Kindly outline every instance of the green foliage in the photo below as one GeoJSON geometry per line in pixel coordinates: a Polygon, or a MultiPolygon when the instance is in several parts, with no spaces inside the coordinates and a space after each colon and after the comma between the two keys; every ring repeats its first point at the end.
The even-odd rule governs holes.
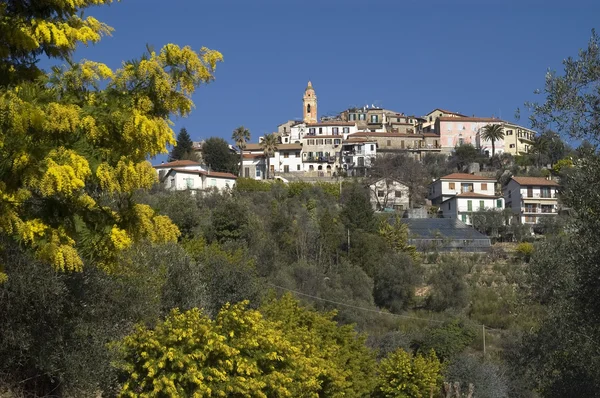
{"type": "Polygon", "coordinates": [[[272,183],[260,180],[256,180],[251,178],[239,178],[236,180],[235,191],[242,192],[270,192],[272,185],[272,183]]]}
{"type": "Polygon", "coordinates": [[[463,351],[468,346],[473,342],[475,335],[473,328],[457,320],[455,320],[442,326],[433,328],[428,330],[423,338],[423,340],[417,343],[419,352],[426,353],[432,350],[436,352],[441,361],[450,361],[463,351]]]}
{"type": "Polygon", "coordinates": [[[391,220],[383,219],[380,220],[379,229],[379,234],[385,241],[390,249],[396,252],[405,253],[415,261],[419,260],[416,247],[408,244],[408,240],[409,234],[408,225],[402,222],[400,215],[396,214],[392,224],[391,220]]]}
{"type": "Polygon", "coordinates": [[[469,164],[474,163],[481,163],[483,160],[483,156],[479,150],[470,144],[463,144],[455,148],[449,160],[450,164],[454,166],[458,171],[463,171],[469,164]]]}
{"type": "Polygon", "coordinates": [[[564,158],[559,160],[553,165],[552,170],[555,174],[559,174],[565,170],[563,169],[573,168],[574,164],[571,158],[564,158]]]}
{"type": "Polygon", "coordinates": [[[373,296],[376,304],[380,307],[385,308],[395,313],[399,313],[407,308],[414,303],[415,290],[422,282],[422,278],[423,272],[421,267],[407,255],[402,253],[395,253],[381,260],[382,262],[375,272],[373,296]]]}
{"type": "Polygon", "coordinates": [[[492,159],[495,155],[495,145],[496,141],[499,141],[503,139],[505,134],[504,131],[504,127],[500,124],[489,124],[484,126],[481,133],[481,139],[491,142],[492,150],[492,159]]]}
{"type": "Polygon", "coordinates": [[[267,163],[267,179],[271,178],[270,161],[271,157],[273,157],[277,149],[279,142],[279,138],[273,133],[271,134],[266,134],[260,144],[260,145],[263,150],[267,163]]]}
{"type": "Polygon", "coordinates": [[[436,394],[439,390],[442,378],[441,373],[443,367],[432,350],[426,357],[419,354],[413,356],[400,348],[381,361],[378,367],[378,384],[372,396],[377,397],[422,398],[429,397],[431,393],[436,394]]]}
{"type": "Polygon", "coordinates": [[[377,227],[377,222],[370,202],[368,190],[357,181],[345,187],[342,193],[343,208],[341,214],[344,223],[351,231],[360,230],[367,232],[375,232],[377,227]]]}
{"type": "Polygon", "coordinates": [[[172,150],[169,155],[169,161],[180,160],[191,160],[196,161],[198,160],[196,154],[193,149],[193,143],[185,127],[183,127],[178,134],[176,140],[176,145],[172,150]]]}
{"type": "Polygon", "coordinates": [[[238,159],[235,153],[231,151],[228,143],[223,138],[217,137],[210,137],[203,142],[202,147],[202,157],[206,165],[213,171],[236,173],[238,170],[238,159]]]}
{"type": "Polygon", "coordinates": [[[468,285],[465,280],[468,270],[467,264],[460,258],[456,256],[445,256],[432,270],[429,280],[432,290],[427,299],[427,307],[436,311],[442,311],[448,309],[461,310],[467,306],[469,299],[468,285]]]}
{"type": "Polygon", "coordinates": [[[211,237],[215,240],[221,243],[231,240],[239,240],[247,237],[249,233],[247,229],[249,222],[249,218],[247,208],[239,201],[231,199],[225,199],[213,209],[211,227],[211,237]]]}
{"type": "Polygon", "coordinates": [[[250,140],[251,136],[250,131],[243,126],[240,126],[234,130],[232,134],[232,139],[238,147],[240,153],[239,168],[238,176],[241,177],[243,176],[243,160],[244,150],[246,147],[246,143],[250,140]]]}

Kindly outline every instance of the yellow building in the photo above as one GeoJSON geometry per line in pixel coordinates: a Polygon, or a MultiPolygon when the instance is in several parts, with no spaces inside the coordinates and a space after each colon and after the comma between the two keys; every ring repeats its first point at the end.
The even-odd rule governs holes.
{"type": "Polygon", "coordinates": [[[536,132],[530,129],[511,123],[507,122],[503,124],[505,136],[504,137],[504,152],[509,153],[514,156],[526,154],[530,152],[530,148],[534,141],[536,132]]]}

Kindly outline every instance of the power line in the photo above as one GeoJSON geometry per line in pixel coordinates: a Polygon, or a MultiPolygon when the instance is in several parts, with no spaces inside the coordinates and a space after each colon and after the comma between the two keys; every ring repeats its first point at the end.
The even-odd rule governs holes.
{"type": "Polygon", "coordinates": [[[332,300],[322,298],[304,293],[283,287],[269,283],[267,285],[286,291],[291,292],[295,294],[307,297],[317,300],[326,302],[346,307],[369,312],[376,313],[382,315],[389,315],[391,316],[409,319],[424,321],[439,323],[446,323],[443,321],[435,320],[431,319],[415,317],[406,315],[402,315],[389,312],[383,312],[379,310],[375,310],[363,307],[361,307],[332,300]]]}

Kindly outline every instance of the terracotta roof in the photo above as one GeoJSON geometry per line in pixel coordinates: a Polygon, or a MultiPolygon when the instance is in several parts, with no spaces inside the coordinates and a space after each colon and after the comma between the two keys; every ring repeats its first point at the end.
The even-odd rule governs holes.
{"type": "Polygon", "coordinates": [[[236,178],[238,177],[233,174],[225,172],[219,172],[209,171],[211,172],[205,171],[200,171],[199,174],[204,175],[209,177],[219,178],[238,179],[236,178]]]}
{"type": "Polygon", "coordinates": [[[496,181],[496,178],[487,177],[474,175],[473,174],[463,173],[454,173],[447,175],[440,178],[440,179],[447,180],[477,180],[496,181]]]}
{"type": "Polygon", "coordinates": [[[427,133],[421,133],[423,136],[428,137],[438,137],[439,139],[440,135],[439,134],[426,132],[427,133]]]}
{"type": "Polygon", "coordinates": [[[374,142],[374,140],[369,140],[368,138],[364,137],[365,138],[359,137],[349,137],[348,139],[343,141],[343,143],[361,143],[370,142],[374,142]]]}
{"type": "Polygon", "coordinates": [[[352,122],[335,121],[331,121],[333,122],[328,122],[308,123],[305,125],[308,127],[316,127],[335,126],[353,126],[356,124],[352,122]]]}
{"type": "Polygon", "coordinates": [[[189,160],[176,160],[178,161],[174,161],[166,163],[161,163],[163,164],[152,166],[155,168],[174,168],[180,166],[201,166],[201,164],[197,162],[189,160]]]}
{"type": "Polygon", "coordinates": [[[559,186],[559,185],[556,181],[550,180],[545,179],[547,178],[541,177],[512,177],[513,181],[514,180],[521,185],[547,186],[559,186]]]}
{"type": "Polygon", "coordinates": [[[192,169],[174,168],[171,168],[167,174],[168,174],[172,171],[178,172],[180,173],[195,174],[199,174],[201,171],[202,170],[192,169]]]}
{"type": "Polygon", "coordinates": [[[264,157],[265,156],[264,153],[244,153],[243,156],[243,158],[247,159],[254,158],[264,157]]]}
{"type": "Polygon", "coordinates": [[[504,121],[500,119],[496,118],[488,117],[440,117],[439,120],[442,121],[463,122],[479,122],[500,123],[504,123],[504,121]]]}
{"type": "Polygon", "coordinates": [[[435,109],[431,111],[426,115],[428,115],[436,111],[440,111],[447,114],[451,114],[463,117],[466,117],[466,115],[463,115],[459,113],[443,109],[439,108],[435,108],[435,109]]]}

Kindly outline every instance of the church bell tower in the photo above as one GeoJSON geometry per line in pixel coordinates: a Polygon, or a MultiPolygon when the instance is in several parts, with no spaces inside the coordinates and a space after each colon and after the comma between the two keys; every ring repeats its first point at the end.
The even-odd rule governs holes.
{"type": "Polygon", "coordinates": [[[311,82],[309,81],[304,93],[303,102],[303,108],[304,106],[303,115],[303,121],[306,123],[317,123],[317,98],[313,87],[311,82]]]}

